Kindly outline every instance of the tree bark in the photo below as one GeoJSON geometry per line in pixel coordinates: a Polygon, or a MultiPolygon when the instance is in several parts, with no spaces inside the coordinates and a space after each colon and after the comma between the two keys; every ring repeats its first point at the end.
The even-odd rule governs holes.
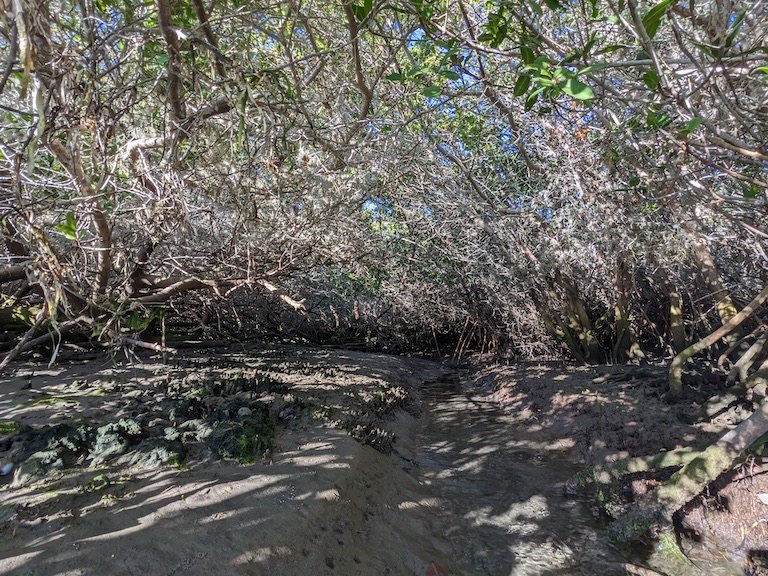
{"type": "Polygon", "coordinates": [[[768,330],[766,330],[738,360],[733,366],[730,371],[727,378],[727,382],[729,386],[735,384],[737,380],[743,382],[747,379],[748,371],[755,361],[759,353],[768,348],[768,330]]]}
{"type": "Polygon", "coordinates": [[[22,280],[26,278],[26,273],[27,265],[13,265],[0,268],[0,284],[2,284],[13,281],[22,280]]]}
{"type": "Polygon", "coordinates": [[[683,301],[679,290],[676,286],[671,286],[668,293],[669,299],[669,330],[673,348],[676,353],[679,353],[685,349],[687,345],[687,340],[684,327],[683,308],[683,301]]]}
{"type": "Polygon", "coordinates": [[[694,498],[722,473],[730,468],[739,457],[768,431],[768,401],[764,401],[753,414],[706,449],[690,460],[666,482],[660,486],[647,498],[637,503],[626,515],[619,519],[612,529],[615,536],[624,541],[629,541],[661,524],[669,524],[673,514],[685,504],[694,498]]]}
{"type": "Polygon", "coordinates": [[[674,396],[679,396],[682,392],[682,368],[686,361],[699,352],[711,346],[725,336],[731,333],[747,319],[768,297],[768,286],[766,286],[744,309],[736,314],[725,324],[720,328],[698,342],[690,346],[677,355],[670,365],[669,378],[670,393],[674,396]]]}

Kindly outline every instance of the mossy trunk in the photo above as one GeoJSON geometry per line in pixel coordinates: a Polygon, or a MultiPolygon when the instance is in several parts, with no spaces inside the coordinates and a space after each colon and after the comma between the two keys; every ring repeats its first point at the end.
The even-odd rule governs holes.
{"type": "Polygon", "coordinates": [[[687,347],[687,339],[684,326],[683,305],[683,301],[680,292],[675,286],[669,289],[669,312],[668,310],[669,331],[672,342],[672,346],[675,352],[679,353],[687,347]]]}
{"type": "Polygon", "coordinates": [[[691,459],[665,483],[660,486],[648,497],[640,501],[624,516],[618,520],[612,530],[615,538],[625,541],[632,540],[661,525],[670,523],[673,514],[702,491],[721,474],[730,468],[746,449],[758,441],[768,430],[768,401],[764,401],[752,415],[724,435],[719,440],[691,459]]]}
{"type": "Polygon", "coordinates": [[[541,302],[538,298],[532,297],[535,306],[538,311],[547,330],[552,337],[557,341],[565,345],[573,356],[582,363],[586,363],[586,358],[581,348],[578,343],[578,339],[571,333],[570,327],[554,320],[548,307],[541,302]]]}
{"type": "MultiPolygon", "coordinates": [[[[732,299],[729,292],[725,286],[715,262],[707,241],[703,236],[689,227],[688,231],[692,238],[692,254],[700,272],[701,276],[711,295],[715,300],[718,313],[722,325],[727,324],[738,312],[737,308],[732,299]]],[[[733,331],[724,337],[727,342],[731,343],[740,338],[739,331],[733,331]]]]}
{"type": "Polygon", "coordinates": [[[768,297],[768,286],[766,286],[746,307],[731,318],[726,324],[703,339],[685,349],[675,357],[670,366],[669,375],[669,383],[670,393],[674,396],[679,396],[682,392],[682,367],[691,357],[713,345],[720,339],[736,330],[768,297]]]}
{"type": "Polygon", "coordinates": [[[614,343],[612,353],[612,361],[621,362],[630,359],[642,358],[645,356],[637,340],[630,309],[630,301],[633,287],[632,278],[625,254],[618,257],[616,280],[617,301],[614,311],[614,343]]]}
{"type": "Polygon", "coordinates": [[[557,271],[553,282],[565,291],[564,321],[573,337],[577,338],[580,354],[586,360],[594,362],[601,359],[601,350],[594,331],[593,326],[583,299],[574,280],[562,272],[557,271]]]}

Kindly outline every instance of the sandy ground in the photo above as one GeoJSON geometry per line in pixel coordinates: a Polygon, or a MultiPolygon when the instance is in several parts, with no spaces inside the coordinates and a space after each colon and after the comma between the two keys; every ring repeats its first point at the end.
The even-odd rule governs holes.
{"type": "MultiPolygon", "coordinates": [[[[716,507],[694,504],[687,513],[688,529],[739,552],[728,563],[710,563],[723,550],[716,547],[696,563],[647,551],[633,556],[621,555],[607,541],[605,525],[591,516],[589,494],[568,495],[567,484],[585,466],[711,440],[740,418],[737,409],[702,418],[702,404],[718,387],[699,384],[682,403],[670,404],[660,396],[663,368],[586,367],[556,363],[489,365],[457,373],[425,360],[363,353],[273,346],[188,353],[183,359],[147,358],[133,365],[101,358],[74,359],[49,368],[33,362],[19,364],[0,384],[0,426],[9,434],[8,423],[38,427],[84,421],[95,427],[120,418],[136,419],[148,435],[184,429],[185,424],[228,411],[235,420],[245,405],[257,413],[260,405],[276,425],[269,449],[250,465],[219,458],[206,443],[190,441],[184,461],[137,468],[126,455],[103,462],[85,458],[38,481],[20,482],[18,465],[0,488],[0,570],[1,574],[51,576],[90,575],[272,574],[566,576],[743,574],[747,554],[760,559],[766,548],[758,533],[768,521],[768,507],[742,487],[722,486],[722,496],[753,514],[742,518],[716,507]],[[733,528],[722,535],[715,530],[727,520],[733,528]]],[[[18,457],[20,448],[0,435],[0,465],[18,457]]],[[[749,476],[752,488],[766,476],[759,468],[749,476]]],[[[702,546],[687,549],[694,557],[702,546]]]]}
{"type": "MultiPolygon", "coordinates": [[[[669,402],[665,397],[667,370],[666,366],[584,366],[554,362],[488,366],[472,372],[472,390],[495,400],[512,418],[507,428],[533,434],[546,442],[548,449],[566,446],[570,449],[568,460],[577,462],[582,469],[596,465],[605,465],[630,457],[649,455],[682,447],[705,447],[750,414],[743,406],[707,403],[711,398],[722,396],[726,390],[722,375],[712,374],[701,366],[693,366],[685,376],[685,394],[679,401],[669,402]]],[[[634,561],[671,575],[691,574],[768,576],[768,456],[749,455],[741,467],[724,475],[676,515],[673,538],[689,558],[681,558],[658,545],[634,552],[634,561]]],[[[640,473],[626,476],[620,488],[623,502],[633,501],[669,477],[674,469],[659,473],[640,473]]],[[[591,498],[588,488],[581,498],[591,498]]],[[[591,503],[596,512],[603,507],[591,503]]]]}
{"type": "MultiPolygon", "coordinates": [[[[425,361],[343,352],[266,350],[224,354],[219,357],[251,367],[279,371],[293,393],[312,398],[316,407],[326,407],[322,417],[304,416],[279,430],[276,446],[262,461],[252,465],[207,460],[147,471],[111,466],[70,470],[63,477],[19,488],[4,487],[0,494],[2,533],[0,540],[0,574],[29,575],[319,574],[425,574],[436,566],[450,567],[445,544],[429,537],[442,531],[432,524],[434,501],[414,477],[402,469],[409,456],[407,438],[416,420],[402,408],[380,422],[395,438],[393,452],[387,455],[357,441],[337,422],[359,406],[361,398],[400,386],[409,389],[409,402],[417,403],[416,386],[423,380],[437,377],[440,367],[425,361]]],[[[17,366],[15,375],[3,381],[0,417],[29,424],[54,423],[81,416],[97,420],[108,414],[129,414],[135,394],[195,364],[198,372],[210,369],[205,362],[183,362],[177,367],[150,361],[130,368],[90,361],[46,369],[30,364],[17,366]],[[54,402],[40,402],[40,397],[58,399],[54,402]]]]}

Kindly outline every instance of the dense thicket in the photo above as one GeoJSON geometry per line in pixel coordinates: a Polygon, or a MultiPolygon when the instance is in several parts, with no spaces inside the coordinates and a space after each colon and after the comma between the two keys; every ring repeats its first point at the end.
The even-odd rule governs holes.
{"type": "Polygon", "coordinates": [[[761,1],[521,0],[300,1],[78,1],[12,0],[0,12],[0,234],[0,312],[6,351],[0,368],[19,353],[43,344],[57,346],[68,333],[118,347],[145,346],[167,320],[207,336],[265,331],[390,349],[497,350],[528,356],[563,354],[584,361],[615,361],[678,354],[670,373],[670,392],[681,394],[680,369],[688,358],[708,349],[730,373],[730,382],[745,381],[758,405],[765,394],[768,350],[764,318],[768,255],[768,4],[761,1]]]}
{"type": "Polygon", "coordinates": [[[182,304],[212,328],[260,327],[352,338],[373,337],[407,346],[445,343],[509,349],[527,356],[554,352],[558,341],[578,359],[605,360],[678,349],[714,328],[713,305],[724,322],[761,289],[764,276],[766,126],[765,5],[750,3],[534,2],[276,3],[259,5],[153,2],[12,3],[3,12],[3,209],[5,312],[67,329],[86,324],[93,336],[114,344],[135,336],[170,305],[182,304]],[[253,289],[270,292],[307,319],[287,318],[254,296],[253,289]],[[235,294],[239,305],[210,305],[235,294]],[[210,324],[225,309],[227,321],[210,324]]]}

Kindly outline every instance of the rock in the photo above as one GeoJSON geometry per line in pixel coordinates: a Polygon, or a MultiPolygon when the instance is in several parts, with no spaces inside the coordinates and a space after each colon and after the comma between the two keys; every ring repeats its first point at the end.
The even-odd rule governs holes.
{"type": "Polygon", "coordinates": [[[194,398],[190,398],[179,401],[169,412],[169,418],[171,422],[182,422],[191,419],[198,419],[203,417],[206,415],[207,411],[206,407],[201,400],[194,398]]]}
{"type": "Polygon", "coordinates": [[[82,424],[78,426],[63,423],[53,426],[44,426],[40,428],[22,427],[17,434],[7,440],[4,450],[10,450],[12,460],[17,463],[23,463],[37,454],[48,453],[50,458],[62,461],[62,467],[70,467],[80,460],[87,454],[93,438],[93,429],[89,426],[82,424]],[[55,458],[51,455],[55,453],[55,458]]]}
{"type": "Polygon", "coordinates": [[[151,429],[152,428],[161,428],[159,427],[165,428],[170,426],[170,421],[162,418],[155,418],[146,423],[146,427],[151,429]]]}
{"type": "Polygon", "coordinates": [[[64,468],[64,463],[58,450],[47,450],[33,453],[30,457],[18,465],[11,487],[14,488],[22,487],[44,479],[61,470],[64,468]]]}
{"type": "Polygon", "coordinates": [[[241,418],[250,417],[252,414],[252,410],[249,408],[244,406],[240,408],[237,412],[238,417],[241,418]]]}
{"type": "Polygon", "coordinates": [[[271,447],[272,437],[271,430],[255,428],[252,422],[225,422],[216,425],[207,440],[208,445],[212,451],[220,457],[226,459],[234,459],[243,464],[254,463],[271,447]]]}
{"type": "Polygon", "coordinates": [[[185,441],[203,441],[210,436],[213,431],[213,427],[208,423],[201,419],[192,419],[194,420],[189,420],[177,426],[177,430],[182,433],[182,439],[185,441]]]}
{"type": "Polygon", "coordinates": [[[101,463],[123,454],[127,452],[129,447],[139,441],[142,432],[140,426],[133,419],[122,419],[116,423],[112,423],[99,427],[96,432],[96,436],[94,444],[90,451],[90,456],[94,464],[101,463]]]}
{"type": "Polygon", "coordinates": [[[167,465],[178,465],[183,461],[185,453],[184,445],[178,441],[171,441],[166,439],[150,438],[141,442],[134,450],[118,459],[118,463],[149,470],[155,469],[167,465]]]}

